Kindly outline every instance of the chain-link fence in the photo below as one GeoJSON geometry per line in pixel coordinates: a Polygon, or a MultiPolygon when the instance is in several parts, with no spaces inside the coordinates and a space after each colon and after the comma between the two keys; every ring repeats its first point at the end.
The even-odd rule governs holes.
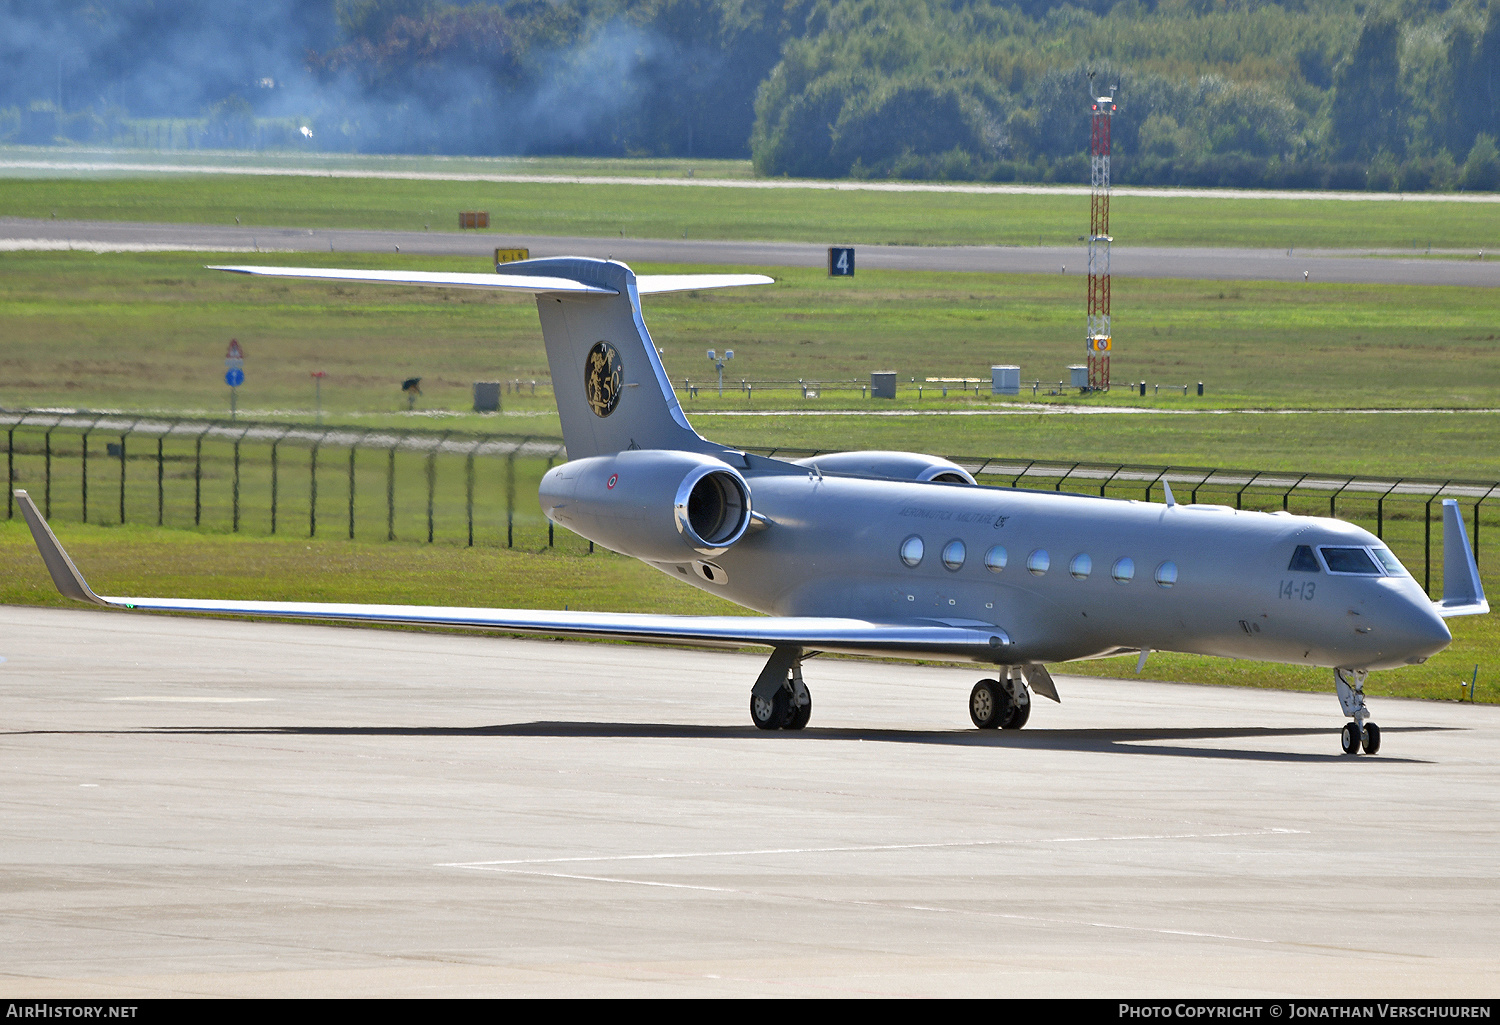
{"type": "MultiPolygon", "coordinates": [[[[546,521],[536,497],[541,475],[567,457],[560,438],[421,429],[359,428],[66,413],[0,412],[6,439],[7,517],[14,517],[13,488],[28,488],[49,519],[189,527],[215,531],[539,548],[592,551],[590,543],[546,521]]],[[[951,456],[982,484],[1160,501],[1168,483],[1179,501],[1221,504],[1235,508],[1334,516],[1358,523],[1384,539],[1431,593],[1441,592],[1441,498],[1455,498],[1462,504],[1476,558],[1497,517],[1499,481],[1414,477],[1396,478],[1191,467],[951,456]]],[[[759,454],[796,458],[820,454],[812,449],[752,448],[759,454]]]]}

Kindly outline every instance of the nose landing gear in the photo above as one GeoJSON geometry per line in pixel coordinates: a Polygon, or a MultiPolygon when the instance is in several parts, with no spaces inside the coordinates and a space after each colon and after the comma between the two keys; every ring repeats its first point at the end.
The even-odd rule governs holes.
{"type": "Polygon", "coordinates": [[[1377,724],[1367,721],[1371,715],[1365,703],[1363,685],[1368,673],[1364,670],[1335,669],[1336,689],[1343,713],[1352,719],[1341,730],[1341,748],[1346,755],[1368,754],[1375,755],[1380,749],[1380,729],[1377,724]]]}

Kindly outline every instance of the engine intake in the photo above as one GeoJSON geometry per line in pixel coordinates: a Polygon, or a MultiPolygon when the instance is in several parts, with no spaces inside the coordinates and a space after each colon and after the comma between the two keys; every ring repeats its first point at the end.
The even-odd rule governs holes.
{"type": "Polygon", "coordinates": [[[675,520],[678,530],[687,538],[694,549],[702,554],[717,555],[743,537],[750,523],[750,506],[748,485],[738,473],[726,466],[722,469],[705,465],[690,471],[679,486],[674,505],[675,520]]]}
{"type": "Polygon", "coordinates": [[[751,490],[741,473],[724,461],[706,454],[660,450],[633,450],[572,461],[552,469],[544,476],[538,493],[546,516],[571,530],[614,551],[655,562],[682,562],[720,555],[744,536],[751,524],[751,490]]]}

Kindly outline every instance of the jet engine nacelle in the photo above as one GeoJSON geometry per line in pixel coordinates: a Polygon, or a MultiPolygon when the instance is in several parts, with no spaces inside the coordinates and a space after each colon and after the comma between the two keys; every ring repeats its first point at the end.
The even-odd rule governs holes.
{"type": "Polygon", "coordinates": [[[634,450],[570,461],[547,472],[540,485],[539,495],[544,513],[552,520],[612,550],[650,561],[679,561],[720,555],[743,536],[751,523],[751,500],[749,484],[733,466],[711,456],[683,451],[634,450]]]}
{"type": "Polygon", "coordinates": [[[874,450],[833,453],[796,460],[796,464],[832,473],[923,481],[976,484],[973,476],[959,465],[943,458],[919,453],[874,450]]]}

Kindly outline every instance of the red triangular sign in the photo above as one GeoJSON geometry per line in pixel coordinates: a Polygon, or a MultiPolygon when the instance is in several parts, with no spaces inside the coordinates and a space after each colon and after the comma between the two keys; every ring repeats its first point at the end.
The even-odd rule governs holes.
{"type": "Polygon", "coordinates": [[[226,359],[243,359],[244,355],[243,351],[236,339],[231,339],[226,354],[226,359]]]}

